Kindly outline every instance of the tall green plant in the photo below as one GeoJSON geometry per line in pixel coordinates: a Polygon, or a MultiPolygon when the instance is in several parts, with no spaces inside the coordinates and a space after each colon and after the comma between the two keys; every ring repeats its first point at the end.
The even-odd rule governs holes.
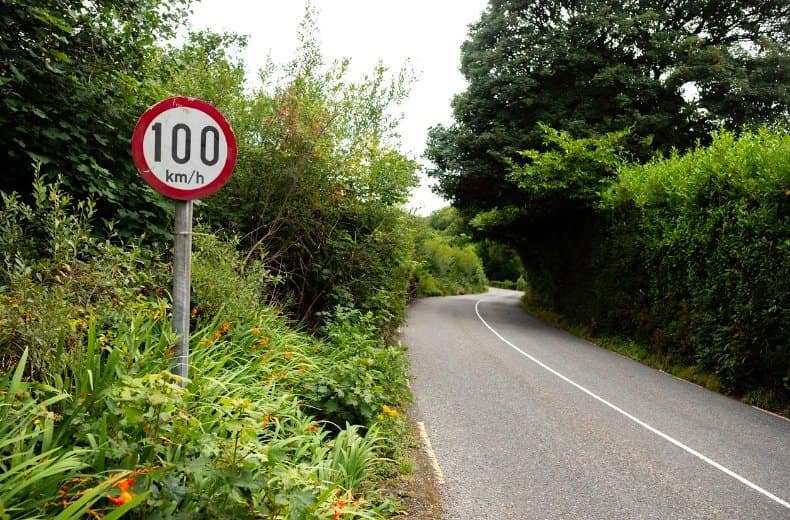
{"type": "Polygon", "coordinates": [[[315,13],[309,9],[300,33],[301,45],[297,57],[278,74],[274,65],[261,72],[262,85],[251,92],[244,87],[243,67],[232,51],[225,48],[228,36],[197,35],[176,54],[195,66],[172,76],[169,88],[211,100],[227,115],[236,133],[240,151],[235,173],[223,190],[205,201],[199,212],[209,225],[239,237],[247,268],[260,260],[267,271],[281,282],[270,289],[294,314],[312,324],[338,304],[376,312],[383,330],[390,331],[402,320],[407,291],[411,245],[408,235],[401,233],[403,216],[400,209],[415,181],[416,163],[397,151],[396,121],[390,109],[405,98],[410,78],[404,70],[393,75],[381,65],[360,81],[348,80],[348,61],[325,64],[317,44],[315,13]]]}
{"type": "Polygon", "coordinates": [[[631,321],[637,321],[648,334],[655,350],[668,352],[715,372],[728,390],[743,394],[751,391],[751,399],[775,405],[790,402],[790,351],[787,347],[790,285],[790,252],[787,241],[790,177],[790,138],[784,129],[764,129],[738,137],[725,131],[715,135],[712,146],[640,167],[625,168],[607,199],[614,212],[613,221],[627,224],[612,227],[610,243],[631,268],[616,274],[616,278],[600,278],[609,285],[640,278],[644,295],[641,305],[631,309],[631,321]],[[618,243],[635,247],[617,247],[618,243]]]}

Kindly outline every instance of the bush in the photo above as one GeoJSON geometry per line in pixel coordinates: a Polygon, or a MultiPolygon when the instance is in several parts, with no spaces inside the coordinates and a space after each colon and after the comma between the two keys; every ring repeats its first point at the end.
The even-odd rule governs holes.
{"type": "Polygon", "coordinates": [[[315,412],[319,417],[337,425],[348,423],[362,425],[371,425],[385,405],[394,405],[407,402],[410,397],[407,387],[408,362],[402,349],[385,345],[377,331],[377,327],[372,313],[363,314],[356,309],[338,308],[321,330],[324,340],[317,348],[315,355],[320,359],[323,370],[311,371],[305,378],[297,391],[315,406],[315,412]]]}
{"type": "Polygon", "coordinates": [[[645,165],[625,168],[607,198],[613,223],[606,241],[616,252],[601,250],[602,257],[620,256],[618,272],[601,273],[598,282],[604,287],[632,287],[631,307],[627,312],[622,300],[612,304],[628,314],[628,320],[647,332],[653,348],[715,372],[728,391],[742,394],[767,388],[779,402],[790,403],[790,350],[786,339],[790,336],[790,248],[786,237],[790,217],[790,136],[785,132],[765,129],[739,137],[727,132],[716,134],[712,146],[645,165]],[[643,298],[632,298],[641,289],[643,298]]]}
{"type": "Polygon", "coordinates": [[[430,236],[417,244],[417,256],[419,260],[419,266],[416,272],[416,292],[418,296],[452,295],[469,293],[484,292],[488,284],[482,265],[472,245],[460,247],[451,245],[442,237],[430,236]]]}
{"type": "Polygon", "coordinates": [[[323,340],[294,330],[277,309],[262,304],[269,278],[253,269],[242,272],[242,260],[230,243],[208,234],[197,235],[195,300],[204,308],[196,313],[190,345],[190,379],[184,382],[170,373],[176,341],[159,277],[170,270],[154,261],[155,252],[136,246],[119,246],[90,239],[89,215],[74,216],[68,197],[61,197],[56,186],[40,184],[41,199],[31,208],[8,195],[0,219],[5,261],[0,296],[12,305],[1,307],[2,352],[13,352],[0,374],[0,513],[16,518],[106,516],[148,518],[336,518],[342,515],[379,518],[371,476],[382,463],[381,454],[393,448],[377,426],[384,412],[408,399],[404,351],[386,346],[378,331],[379,321],[374,314],[344,308],[328,319],[323,340]],[[35,235],[53,217],[69,223],[69,234],[35,235]],[[37,246],[23,247],[10,236],[28,236],[37,246]],[[37,366],[29,364],[35,350],[37,366]]]}
{"type": "Polygon", "coordinates": [[[107,241],[97,241],[91,234],[92,204],[90,200],[76,202],[60,188],[59,183],[47,184],[37,178],[31,191],[35,194],[32,207],[22,202],[16,194],[2,194],[3,207],[0,211],[0,315],[0,342],[3,358],[0,369],[6,369],[15,364],[23,350],[29,349],[28,371],[32,374],[39,372],[49,363],[58,361],[62,351],[71,349],[85,337],[89,318],[96,315],[103,325],[126,319],[127,308],[136,306],[138,298],[157,297],[167,269],[157,261],[157,252],[134,245],[123,247],[107,241]]]}

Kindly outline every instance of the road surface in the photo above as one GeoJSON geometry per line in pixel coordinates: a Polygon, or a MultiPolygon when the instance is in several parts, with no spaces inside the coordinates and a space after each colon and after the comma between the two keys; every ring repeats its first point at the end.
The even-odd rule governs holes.
{"type": "Polygon", "coordinates": [[[647,367],[552,328],[525,314],[518,306],[519,292],[493,289],[487,294],[419,300],[411,306],[402,338],[412,362],[412,384],[418,418],[424,425],[445,483],[440,486],[446,520],[495,519],[790,519],[790,422],[647,367]]]}

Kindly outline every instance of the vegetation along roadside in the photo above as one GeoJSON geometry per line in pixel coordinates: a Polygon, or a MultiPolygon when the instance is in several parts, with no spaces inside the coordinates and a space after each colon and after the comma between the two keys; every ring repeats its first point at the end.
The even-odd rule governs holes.
{"type": "Polygon", "coordinates": [[[8,171],[0,184],[0,518],[249,518],[330,519],[411,517],[408,508],[436,507],[435,498],[412,498],[427,489],[414,469],[421,467],[405,410],[409,402],[408,363],[395,335],[410,297],[421,294],[422,281],[433,279],[432,294],[479,291],[486,283],[475,251],[446,243],[426,221],[401,209],[415,180],[416,162],[400,153],[393,109],[407,94],[412,73],[378,67],[360,80],[348,79],[348,61],[325,63],[318,47],[314,10],[307,8],[296,57],[290,63],[261,71],[261,83],[251,89],[239,54],[246,40],[233,34],[193,33],[175,43],[169,39],[181,26],[189,2],[145,2],[81,3],[6,1],[0,63],[14,63],[13,74],[1,65],[0,133],[10,144],[2,150],[8,171]],[[193,242],[190,378],[184,382],[170,373],[176,340],[171,327],[170,272],[172,204],[140,183],[127,150],[135,119],[154,101],[177,94],[199,97],[217,106],[229,120],[238,139],[239,159],[233,177],[219,193],[196,203],[193,242]]]}

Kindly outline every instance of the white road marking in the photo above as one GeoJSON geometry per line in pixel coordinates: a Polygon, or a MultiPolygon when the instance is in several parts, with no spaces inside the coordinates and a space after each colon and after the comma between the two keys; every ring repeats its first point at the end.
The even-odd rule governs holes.
{"type": "Polygon", "coordinates": [[[790,419],[781,415],[779,415],[770,411],[764,409],[754,405],[751,405],[752,408],[780,419],[790,422],[790,419]]]}
{"type": "Polygon", "coordinates": [[[441,485],[445,485],[445,478],[439,465],[429,437],[425,428],[424,422],[417,422],[418,427],[422,443],[427,456],[433,468],[437,483],[441,485]]]}
{"type": "Polygon", "coordinates": [[[476,302],[475,311],[480,321],[503,342],[534,363],[603,404],[651,432],[699,459],[786,508],[790,510],[790,503],[782,499],[715,461],[634,416],[582,386],[550,367],[531,355],[525,352],[505,338],[485,321],[479,310],[480,303],[493,298],[484,298],[476,302]]]}

